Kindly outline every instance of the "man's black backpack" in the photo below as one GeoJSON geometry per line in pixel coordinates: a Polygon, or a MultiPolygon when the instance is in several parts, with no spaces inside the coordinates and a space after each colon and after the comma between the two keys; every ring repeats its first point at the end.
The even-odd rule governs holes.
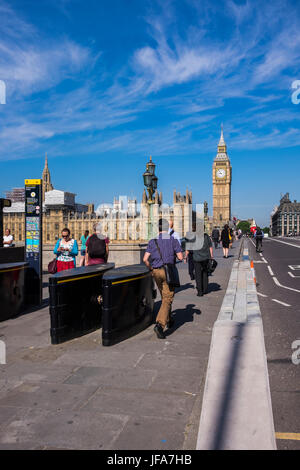
{"type": "Polygon", "coordinates": [[[263,234],[261,229],[258,229],[256,233],[256,238],[261,239],[263,238],[263,234]]]}
{"type": "Polygon", "coordinates": [[[105,259],[106,255],[106,245],[105,240],[100,238],[95,234],[93,234],[90,238],[88,244],[88,251],[89,257],[94,258],[101,258],[105,259]]]}

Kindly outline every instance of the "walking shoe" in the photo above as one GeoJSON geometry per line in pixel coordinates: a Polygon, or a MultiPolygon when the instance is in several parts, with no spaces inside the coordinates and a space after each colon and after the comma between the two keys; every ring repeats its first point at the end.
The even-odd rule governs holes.
{"type": "Polygon", "coordinates": [[[156,334],[159,339],[165,339],[165,336],[162,326],[158,323],[157,322],[154,328],[154,330],[156,334]]]}

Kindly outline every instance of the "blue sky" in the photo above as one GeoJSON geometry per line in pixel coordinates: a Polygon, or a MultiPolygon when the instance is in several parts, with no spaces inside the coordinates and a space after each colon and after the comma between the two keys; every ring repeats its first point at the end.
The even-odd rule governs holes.
{"type": "Polygon", "coordinates": [[[296,1],[252,1],[142,0],[16,0],[0,1],[0,79],[6,83],[6,104],[0,104],[0,190],[2,197],[7,189],[24,184],[24,178],[40,178],[47,152],[54,188],[76,192],[78,202],[108,203],[120,194],[141,198],[143,187],[142,174],[150,154],[157,165],[158,184],[166,203],[172,203],[173,189],[185,193],[187,187],[192,190],[194,202],[208,201],[210,215],[212,211],[212,167],[223,121],[225,139],[233,169],[232,198],[232,213],[241,218],[255,217],[260,225],[268,225],[270,212],[282,193],[289,192],[292,199],[300,199],[299,173],[300,169],[300,106],[292,103],[292,82],[300,79],[300,3],[296,1]]]}

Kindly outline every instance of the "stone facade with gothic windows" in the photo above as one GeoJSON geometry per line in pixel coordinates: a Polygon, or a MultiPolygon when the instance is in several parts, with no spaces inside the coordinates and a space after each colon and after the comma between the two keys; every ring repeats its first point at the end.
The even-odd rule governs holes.
{"type": "MultiPolygon", "coordinates": [[[[112,243],[138,243],[147,241],[148,237],[149,213],[148,199],[145,190],[140,204],[134,199],[127,199],[125,195],[114,200],[113,205],[102,204],[95,211],[94,204],[80,204],[75,201],[75,194],[53,188],[52,184],[47,155],[42,176],[43,186],[43,245],[53,245],[60,236],[63,228],[68,227],[71,232],[71,236],[79,241],[83,233],[87,230],[92,234],[95,224],[100,224],[102,230],[109,238],[112,243]]],[[[157,227],[159,216],[174,220],[174,229],[182,237],[191,230],[192,212],[192,193],[187,190],[185,196],[174,190],[172,207],[162,203],[162,193],[155,192],[154,202],[152,206],[153,216],[153,226],[157,227]]],[[[25,243],[25,201],[12,202],[11,207],[4,209],[3,228],[10,228],[16,242],[25,243]]]]}

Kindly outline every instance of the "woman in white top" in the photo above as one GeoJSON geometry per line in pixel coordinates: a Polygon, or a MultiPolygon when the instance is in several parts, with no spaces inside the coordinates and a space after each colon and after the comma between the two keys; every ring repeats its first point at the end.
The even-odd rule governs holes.
{"type": "Polygon", "coordinates": [[[13,246],[13,237],[10,233],[10,229],[6,229],[5,231],[5,235],[3,237],[3,246],[5,247],[9,247],[13,246]]]}

